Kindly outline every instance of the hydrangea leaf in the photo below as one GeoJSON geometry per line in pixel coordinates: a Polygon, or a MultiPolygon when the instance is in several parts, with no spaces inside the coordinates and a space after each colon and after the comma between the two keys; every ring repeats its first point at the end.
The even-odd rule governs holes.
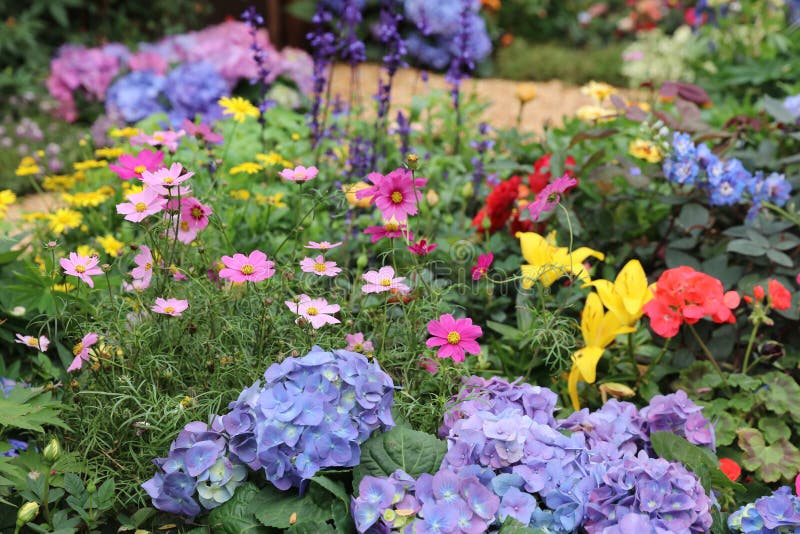
{"type": "Polygon", "coordinates": [[[362,445],[360,464],[355,468],[354,473],[353,488],[357,488],[362,478],[367,475],[379,477],[388,476],[398,469],[401,469],[414,478],[423,473],[436,473],[447,451],[446,443],[432,435],[421,432],[402,426],[398,426],[389,431],[374,435],[362,445]]]}
{"type": "Polygon", "coordinates": [[[732,444],[736,438],[736,430],[744,425],[741,419],[736,417],[730,413],[729,403],[727,399],[716,399],[707,403],[701,403],[703,406],[703,414],[711,420],[714,426],[714,431],[717,446],[726,446],[732,444]]]}
{"type": "MultiPolygon", "coordinates": [[[[254,513],[256,519],[264,526],[298,533],[349,532],[354,530],[348,504],[342,501],[341,497],[328,490],[326,486],[338,484],[328,479],[324,486],[312,483],[306,493],[302,497],[293,491],[281,491],[269,486],[260,491],[249,507],[254,513]]],[[[344,488],[340,488],[336,493],[341,494],[344,488]]]]}
{"type": "Polygon", "coordinates": [[[789,413],[795,421],[800,421],[800,405],[795,400],[800,397],[800,387],[791,376],[781,372],[772,372],[764,375],[763,378],[764,386],[756,392],[757,397],[768,409],[776,414],[781,415],[789,413]]]}
{"type": "Polygon", "coordinates": [[[752,428],[743,428],[737,431],[739,447],[743,450],[741,461],[743,467],[758,474],[759,478],[766,482],[776,482],[783,478],[793,477],[800,469],[800,451],[785,438],[781,437],[768,446],[763,435],[759,430],[752,428]]]}
{"type": "MultiPolygon", "coordinates": [[[[257,520],[252,510],[255,504],[258,504],[260,493],[254,483],[246,483],[237,488],[232,498],[221,506],[211,511],[208,519],[210,528],[215,532],[221,532],[225,534],[236,534],[240,533],[257,534],[265,534],[269,531],[257,520]]],[[[280,494],[279,490],[274,490],[275,493],[280,494]]]]}
{"type": "Polygon", "coordinates": [[[508,517],[502,524],[497,534],[544,534],[547,530],[532,528],[523,524],[512,517],[508,517]]]}
{"type": "Polygon", "coordinates": [[[710,449],[692,444],[684,438],[670,432],[653,432],[650,437],[653,448],[657,455],[667,460],[679,462],[699,477],[704,488],[708,491],[712,488],[717,489],[724,489],[729,488],[735,491],[739,491],[743,489],[741,485],[729,480],[719,468],[718,460],[710,449]]]}

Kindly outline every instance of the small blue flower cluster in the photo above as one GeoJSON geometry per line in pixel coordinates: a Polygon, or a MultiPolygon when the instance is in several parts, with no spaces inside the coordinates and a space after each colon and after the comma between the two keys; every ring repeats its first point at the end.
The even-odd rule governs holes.
{"type": "Polygon", "coordinates": [[[713,206],[733,205],[743,203],[752,203],[748,219],[755,218],[763,202],[769,202],[781,207],[788,201],[792,187],[782,174],[774,173],[765,178],[760,171],[753,174],[746,170],[740,161],[735,158],[727,160],[719,158],[703,143],[695,145],[688,133],[674,132],[671,155],[663,160],[663,171],[668,181],[680,185],[696,185],[707,190],[709,194],[709,204],[713,206]]]}
{"type": "Polygon", "coordinates": [[[800,121],[800,94],[790,96],[784,99],[783,106],[789,113],[795,121],[800,121]]]}
{"type": "Polygon", "coordinates": [[[189,423],[172,445],[168,457],[154,460],[162,471],[143,485],[157,509],[191,517],[197,515],[202,508],[211,509],[228,500],[247,475],[247,468],[264,471],[268,480],[281,490],[299,486],[321,469],[328,467],[353,467],[360,461],[360,445],[378,428],[388,429],[394,425],[391,413],[394,386],[390,377],[375,363],[370,363],[363,355],[347,351],[326,352],[315,346],[310,353],[301,358],[289,358],[266,369],[264,386],[259,381],[243,391],[225,415],[212,417],[211,428],[200,422],[189,423]],[[193,499],[196,492],[201,505],[193,499]]]}
{"type": "Polygon", "coordinates": [[[171,124],[178,127],[185,118],[194,121],[197,115],[201,116],[203,121],[207,123],[221,118],[221,110],[217,102],[220,98],[229,94],[228,84],[210,63],[203,61],[180,64],[165,77],[160,76],[149,70],[135,71],[118,78],[109,89],[106,98],[106,109],[110,116],[118,116],[130,123],[136,122],[156,113],[168,112],[171,124]]]}
{"type": "Polygon", "coordinates": [[[700,408],[681,393],[655,397],[651,405],[639,411],[633,404],[611,400],[596,412],[581,411],[562,421],[553,418],[557,397],[550,389],[492,379],[470,377],[450,403],[440,434],[446,433],[449,448],[438,474],[421,476],[416,482],[404,473],[396,473],[389,479],[366,477],[361,483],[359,497],[353,501],[353,513],[359,532],[484,532],[511,517],[527,526],[553,533],[566,534],[583,527],[590,533],[706,531],[711,524],[710,503],[697,477],[678,464],[650,457],[649,432],[669,429],[700,445],[713,446],[709,422],[700,415],[700,408]],[[449,501],[434,494],[433,505],[422,505],[432,488],[439,488],[441,496],[449,496],[451,507],[441,505],[449,501]],[[478,512],[496,510],[492,518],[478,512]],[[483,489],[478,489],[470,477],[476,477],[483,489]]]}
{"type": "Polygon", "coordinates": [[[197,516],[203,508],[212,509],[231,499],[236,488],[241,485],[247,476],[247,469],[229,451],[228,440],[216,417],[210,429],[207,424],[200,422],[192,422],[187,424],[170,447],[170,451],[167,457],[154,460],[155,465],[163,470],[142,485],[153,500],[153,505],[160,510],[189,517],[197,516]],[[196,494],[200,504],[194,499],[196,494]]]}
{"type": "Polygon", "coordinates": [[[746,505],[735,512],[728,517],[728,527],[733,533],[760,534],[768,534],[789,533],[800,534],[800,498],[792,494],[791,490],[787,485],[776,490],[772,495],[766,496],[746,505]]]}
{"type": "Polygon", "coordinates": [[[405,0],[405,15],[418,29],[407,37],[406,45],[410,56],[419,63],[438,70],[442,70],[450,65],[452,58],[464,53],[474,62],[480,62],[491,54],[491,43],[484,19],[479,15],[480,2],[469,0],[468,15],[465,21],[462,16],[463,2],[454,0],[445,1],[435,0],[405,0]],[[462,31],[468,36],[462,48],[457,37],[462,31]]]}
{"type": "Polygon", "coordinates": [[[9,448],[7,451],[0,453],[0,456],[9,457],[14,457],[19,456],[19,453],[27,450],[29,445],[27,442],[21,440],[13,439],[7,439],[7,444],[9,448]]]}

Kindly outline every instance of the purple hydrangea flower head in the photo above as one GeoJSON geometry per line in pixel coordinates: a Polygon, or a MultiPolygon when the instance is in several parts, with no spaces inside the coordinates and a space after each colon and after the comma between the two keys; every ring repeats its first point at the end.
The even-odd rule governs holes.
{"type": "Polygon", "coordinates": [[[591,413],[587,408],[574,413],[559,424],[561,428],[576,432],[582,432],[586,437],[588,446],[593,452],[602,456],[605,461],[636,455],[648,439],[642,419],[636,406],[631,403],[609,399],[601,408],[591,413]]]}
{"type": "Polygon", "coordinates": [[[149,71],[134,71],[116,80],[110,87],[106,96],[106,112],[112,116],[121,116],[126,122],[131,123],[137,122],[153,114],[167,111],[161,101],[162,95],[165,85],[165,78],[149,71]]]}
{"type": "Polygon", "coordinates": [[[220,98],[229,94],[228,86],[226,82],[211,63],[202,61],[181,64],[166,76],[165,93],[172,107],[170,114],[170,120],[173,126],[178,126],[186,119],[194,121],[197,115],[201,115],[203,122],[211,122],[222,117],[222,110],[217,103],[220,98]]]}
{"type": "Polygon", "coordinates": [[[728,518],[728,526],[733,533],[759,533],[796,532],[800,527],[800,497],[793,495],[791,489],[786,485],[774,491],[771,495],[762,497],[755,501],[744,506],[733,513],[728,518]],[[783,527],[794,527],[793,530],[783,527]]]}
{"type": "Polygon", "coordinates": [[[675,393],[668,395],[658,395],[652,398],[649,405],[641,410],[640,414],[642,418],[647,432],[668,431],[684,437],[690,442],[696,445],[706,446],[715,451],[715,440],[713,428],[709,420],[702,416],[702,408],[689,399],[684,391],[680,390],[675,393]]]}

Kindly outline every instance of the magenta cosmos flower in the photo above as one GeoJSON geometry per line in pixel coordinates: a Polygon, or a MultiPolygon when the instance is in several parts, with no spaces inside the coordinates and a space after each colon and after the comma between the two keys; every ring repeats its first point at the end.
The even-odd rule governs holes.
{"type": "Polygon", "coordinates": [[[185,311],[189,306],[188,301],[174,298],[166,299],[159,297],[155,299],[155,304],[149,309],[156,313],[177,317],[181,316],[183,311],[185,311]]]}
{"type": "Polygon", "coordinates": [[[73,351],[74,358],[73,360],[67,369],[68,372],[72,372],[81,369],[84,361],[89,361],[89,350],[98,340],[98,335],[95,333],[89,333],[84,336],[80,342],[73,347],[73,351]]]}
{"type": "Polygon", "coordinates": [[[307,295],[301,294],[296,301],[285,301],[285,303],[292,312],[297,314],[309,322],[314,329],[318,329],[327,324],[336,324],[341,322],[331,315],[340,311],[340,306],[336,304],[329,304],[326,299],[322,298],[313,299],[307,295]]]}
{"type": "Polygon", "coordinates": [[[490,253],[478,255],[477,264],[471,268],[471,272],[472,278],[475,281],[479,280],[488,274],[488,270],[491,265],[493,261],[493,253],[489,252],[490,253]]]}
{"type": "Polygon", "coordinates": [[[382,226],[369,226],[362,232],[367,235],[371,235],[371,242],[375,243],[384,238],[390,239],[403,237],[409,240],[413,240],[413,233],[408,229],[406,224],[401,224],[394,220],[390,220],[382,226]]]}
{"type": "Polygon", "coordinates": [[[190,187],[175,187],[178,186],[193,176],[194,172],[188,172],[182,175],[183,168],[181,164],[176,162],[172,164],[169,168],[162,168],[153,172],[145,171],[142,175],[142,180],[146,187],[156,192],[160,195],[182,196],[190,194],[190,187]]]}
{"type": "Polygon", "coordinates": [[[428,330],[432,337],[427,340],[426,345],[430,348],[439,347],[436,355],[440,358],[451,358],[456,362],[463,362],[465,358],[465,353],[474,354],[480,354],[480,346],[475,340],[482,335],[482,329],[478,326],[472,324],[471,318],[455,319],[451,314],[442,314],[438,320],[431,320],[428,324],[428,330]]]}
{"type": "Polygon", "coordinates": [[[537,195],[534,201],[526,206],[530,214],[530,219],[536,222],[542,213],[552,210],[560,202],[562,194],[571,188],[577,185],[578,181],[566,174],[549,184],[541,191],[537,195]]]}
{"type": "Polygon", "coordinates": [[[94,284],[91,276],[98,275],[103,273],[102,269],[98,267],[99,259],[97,256],[84,256],[75,252],[71,252],[68,259],[62,257],[59,261],[66,274],[77,277],[93,288],[94,284]]]}
{"type": "Polygon", "coordinates": [[[331,249],[341,246],[342,242],[331,243],[327,241],[318,242],[310,241],[304,248],[321,250],[324,252],[331,249]]]}
{"type": "Polygon", "coordinates": [[[300,261],[300,265],[302,272],[311,273],[320,276],[327,276],[331,277],[335,276],[341,272],[341,268],[337,267],[336,262],[332,261],[326,261],[323,255],[319,255],[315,258],[311,258],[307,257],[300,261]]]}
{"type": "Polygon", "coordinates": [[[142,192],[129,194],[126,198],[130,202],[118,204],[116,207],[118,214],[125,215],[124,219],[133,222],[140,222],[149,216],[161,212],[165,207],[167,200],[151,189],[145,188],[142,192]]]}
{"type": "Polygon", "coordinates": [[[208,216],[213,213],[212,209],[193,197],[181,199],[180,206],[180,216],[182,221],[186,221],[190,227],[199,231],[207,227],[209,223],[208,216]]]}
{"type": "Polygon", "coordinates": [[[258,250],[254,250],[248,256],[238,253],[233,256],[222,256],[222,262],[225,267],[219,271],[219,277],[223,279],[228,279],[235,283],[250,282],[258,282],[272,277],[275,273],[274,262],[267,260],[266,254],[258,250]]]}
{"type": "Polygon", "coordinates": [[[162,164],[164,156],[163,152],[145,149],[135,156],[128,154],[121,155],[117,164],[110,164],[109,169],[117,174],[121,180],[129,180],[133,178],[141,179],[144,172],[147,171],[153,172],[160,168],[162,164]]]}
{"type": "Polygon", "coordinates": [[[356,191],[356,199],[372,197],[372,201],[381,213],[385,220],[395,219],[401,223],[405,222],[409,216],[418,213],[418,204],[421,198],[420,188],[424,187],[427,182],[426,178],[414,178],[410,170],[399,168],[384,176],[376,172],[368,174],[368,178],[374,186],[356,191]]]}
{"type": "Polygon", "coordinates": [[[438,244],[429,244],[427,240],[423,238],[417,242],[407,247],[409,251],[416,255],[426,255],[430,253],[437,248],[438,248],[438,244]]]}
{"type": "Polygon", "coordinates": [[[402,294],[406,294],[410,291],[410,287],[402,283],[405,277],[395,277],[395,272],[392,266],[386,266],[376,271],[368,271],[362,275],[362,279],[366,282],[362,287],[362,293],[381,293],[390,291],[402,294]]]}
{"type": "Polygon", "coordinates": [[[287,168],[281,171],[279,175],[286,180],[298,182],[302,182],[310,180],[317,176],[318,172],[317,168],[313,166],[307,168],[301,165],[291,169],[287,168]]]}
{"type": "Polygon", "coordinates": [[[41,336],[37,338],[33,336],[26,335],[24,336],[18,332],[16,335],[16,343],[24,344],[29,347],[37,349],[43,352],[47,351],[50,341],[46,336],[41,336]]]}
{"type": "Polygon", "coordinates": [[[345,350],[366,354],[373,353],[374,351],[374,347],[372,341],[366,340],[364,338],[364,334],[360,332],[353,334],[347,334],[345,337],[348,344],[345,350]]]}

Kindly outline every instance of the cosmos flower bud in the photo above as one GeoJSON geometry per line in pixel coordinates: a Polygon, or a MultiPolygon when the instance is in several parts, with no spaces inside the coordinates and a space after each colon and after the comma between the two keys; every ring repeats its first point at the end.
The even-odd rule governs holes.
{"type": "Polygon", "coordinates": [[[45,460],[52,463],[57,459],[60,454],[60,445],[54,437],[48,444],[44,449],[43,454],[45,460]]]}
{"type": "Polygon", "coordinates": [[[39,509],[39,504],[35,502],[27,502],[19,508],[17,515],[16,524],[19,527],[33,520],[37,516],[39,509]]]}
{"type": "Polygon", "coordinates": [[[409,154],[406,158],[406,165],[408,169],[414,171],[418,169],[419,164],[419,160],[417,154],[409,154]]]}
{"type": "Polygon", "coordinates": [[[537,95],[537,89],[535,85],[531,83],[521,83],[516,85],[516,96],[519,101],[523,104],[531,101],[535,99],[537,95]]]}
{"type": "Polygon", "coordinates": [[[432,207],[436,206],[439,202],[440,198],[437,192],[433,189],[429,189],[425,196],[427,204],[432,207]]]}

